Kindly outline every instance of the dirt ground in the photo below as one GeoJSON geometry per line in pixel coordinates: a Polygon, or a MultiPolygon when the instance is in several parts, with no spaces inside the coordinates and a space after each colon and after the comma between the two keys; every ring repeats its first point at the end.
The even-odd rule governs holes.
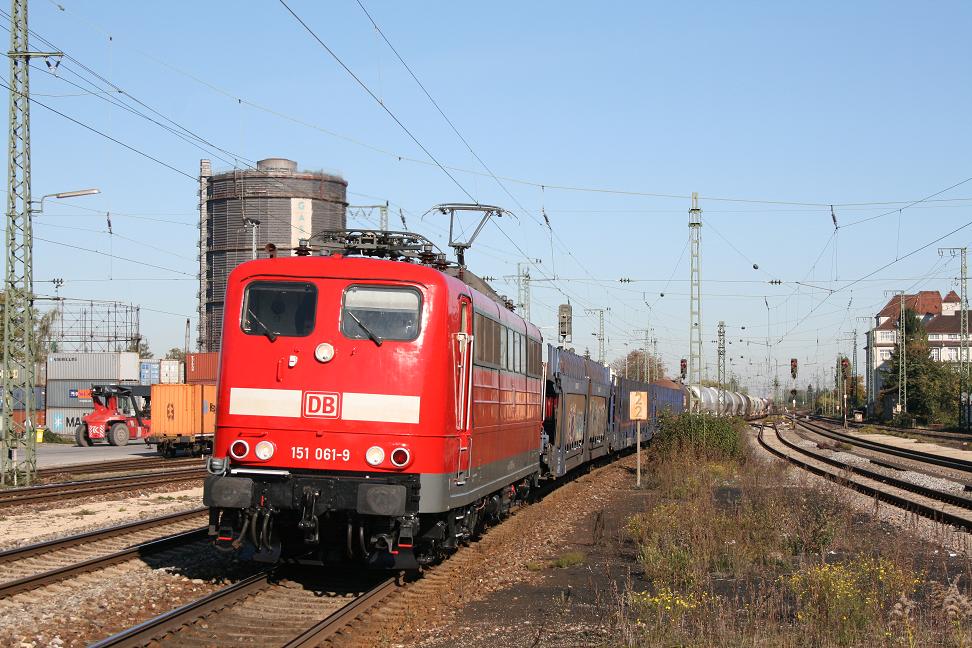
{"type": "MultiPolygon", "coordinates": [[[[650,490],[634,489],[633,457],[628,457],[590,477],[601,500],[596,507],[578,507],[558,504],[553,510],[562,512],[570,523],[562,537],[552,537],[544,544],[524,543],[522,553],[510,561],[522,565],[518,570],[499,566],[468,575],[469,580],[481,583],[481,590],[446,602],[424,615],[429,623],[400,637],[390,645],[444,648],[505,646],[511,648],[614,646],[623,644],[619,623],[625,592],[644,590],[648,586],[637,558],[638,546],[625,527],[629,518],[646,510],[650,490]]],[[[962,534],[926,519],[919,519],[889,505],[878,505],[872,500],[795,470],[786,471],[790,476],[775,487],[830,493],[847,504],[852,512],[854,533],[876,547],[903,542],[915,562],[930,566],[925,575],[946,584],[967,567],[965,556],[947,549],[962,534]]]]}
{"type": "MultiPolygon", "coordinates": [[[[514,580],[457,609],[443,608],[438,618],[425,629],[406,639],[402,644],[429,647],[565,647],[611,644],[611,619],[604,617],[604,610],[617,606],[612,604],[625,588],[625,582],[636,569],[635,544],[623,531],[626,518],[644,509],[645,495],[635,489],[634,457],[628,457],[588,479],[597,482],[601,499],[595,512],[583,512],[571,520],[569,533],[562,538],[550,538],[550,544],[526,548],[526,568],[517,572],[514,580]]],[[[483,578],[488,581],[493,575],[484,573],[483,578]]]]}

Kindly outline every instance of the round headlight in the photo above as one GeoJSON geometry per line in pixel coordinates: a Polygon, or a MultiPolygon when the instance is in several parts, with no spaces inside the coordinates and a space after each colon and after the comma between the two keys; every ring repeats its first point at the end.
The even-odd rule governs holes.
{"type": "Polygon", "coordinates": [[[230,447],[230,455],[236,459],[242,459],[249,453],[249,446],[247,442],[242,440],[235,440],[230,447]]]}
{"type": "Polygon", "coordinates": [[[333,359],[335,352],[333,345],[325,342],[318,345],[315,350],[315,357],[319,362],[326,363],[333,359]]]}
{"type": "Polygon", "coordinates": [[[366,452],[365,456],[367,463],[373,466],[378,466],[384,461],[385,453],[381,447],[377,446],[371,446],[366,452]]]}
{"type": "Polygon", "coordinates": [[[257,458],[263,461],[269,460],[273,456],[275,448],[273,443],[269,441],[260,441],[255,447],[255,454],[257,458]]]}
{"type": "Polygon", "coordinates": [[[390,460],[393,465],[400,468],[408,464],[410,460],[410,453],[407,448],[400,447],[393,450],[390,455],[390,460]]]}

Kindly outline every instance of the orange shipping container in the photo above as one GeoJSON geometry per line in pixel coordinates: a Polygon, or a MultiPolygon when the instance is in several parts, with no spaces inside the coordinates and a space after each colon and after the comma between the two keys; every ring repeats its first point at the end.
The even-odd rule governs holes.
{"type": "Polygon", "coordinates": [[[186,383],[193,384],[212,383],[216,383],[218,370],[218,353],[214,352],[208,353],[195,353],[187,354],[185,359],[186,379],[186,383]]]}
{"type": "MultiPolygon", "coordinates": [[[[46,427],[46,410],[42,409],[34,410],[32,418],[34,427],[46,427]]],[[[16,424],[23,425],[26,418],[24,410],[13,410],[13,417],[16,424]]]]}
{"type": "Polygon", "coordinates": [[[213,435],[215,430],[216,410],[216,386],[212,384],[157,384],[151,386],[151,433],[153,437],[167,437],[213,435]]]}

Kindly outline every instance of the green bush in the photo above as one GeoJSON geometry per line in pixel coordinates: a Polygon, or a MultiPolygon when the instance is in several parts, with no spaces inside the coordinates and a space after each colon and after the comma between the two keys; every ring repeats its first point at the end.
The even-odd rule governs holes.
{"type": "Polygon", "coordinates": [[[662,415],[659,424],[659,431],[654,441],[661,453],[674,453],[690,452],[699,457],[740,459],[745,455],[745,448],[742,433],[745,424],[741,419],[735,418],[717,417],[707,414],[688,414],[684,413],[676,416],[662,415]]]}
{"type": "Polygon", "coordinates": [[[43,428],[43,436],[42,443],[65,444],[73,444],[73,440],[67,437],[62,436],[53,432],[47,428],[43,428]]]}

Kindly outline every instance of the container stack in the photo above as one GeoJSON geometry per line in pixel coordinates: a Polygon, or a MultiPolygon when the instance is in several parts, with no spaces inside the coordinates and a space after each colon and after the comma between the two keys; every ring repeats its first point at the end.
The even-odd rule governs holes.
{"type": "Polygon", "coordinates": [[[47,364],[46,423],[53,432],[67,436],[73,435],[83,416],[92,411],[91,386],[99,384],[140,384],[141,370],[138,354],[133,352],[115,352],[111,353],[54,353],[49,356],[47,364]]]}

